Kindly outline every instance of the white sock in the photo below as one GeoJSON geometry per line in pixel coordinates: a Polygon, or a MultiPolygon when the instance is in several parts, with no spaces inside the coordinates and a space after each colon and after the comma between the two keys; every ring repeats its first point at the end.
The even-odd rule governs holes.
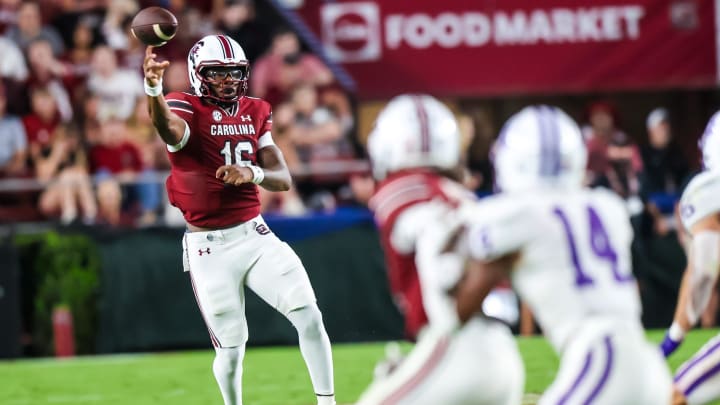
{"type": "Polygon", "coordinates": [[[311,305],[290,312],[287,316],[298,332],[299,346],[309,372],[319,405],[335,405],[334,393],[333,367],[330,341],[323,324],[321,313],[316,305],[311,305]]]}
{"type": "Polygon", "coordinates": [[[242,346],[230,348],[215,348],[216,354],[213,364],[213,371],[221,392],[225,405],[242,405],[242,365],[245,349],[244,343],[242,346]]]}
{"type": "Polygon", "coordinates": [[[317,398],[317,404],[320,405],[336,405],[335,399],[334,395],[324,396],[318,395],[317,398]]]}

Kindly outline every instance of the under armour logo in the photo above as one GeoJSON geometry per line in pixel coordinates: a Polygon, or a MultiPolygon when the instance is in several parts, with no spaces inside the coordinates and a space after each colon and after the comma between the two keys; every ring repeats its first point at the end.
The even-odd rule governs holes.
{"type": "Polygon", "coordinates": [[[206,253],[206,254],[210,254],[211,252],[209,247],[204,250],[202,249],[198,249],[198,253],[200,257],[201,256],[206,253]]]}
{"type": "Polygon", "coordinates": [[[271,232],[268,227],[264,224],[260,224],[254,229],[261,235],[265,235],[270,233],[271,232]]]}
{"type": "Polygon", "coordinates": [[[240,118],[242,122],[252,122],[252,118],[251,115],[241,115],[240,118]]]}

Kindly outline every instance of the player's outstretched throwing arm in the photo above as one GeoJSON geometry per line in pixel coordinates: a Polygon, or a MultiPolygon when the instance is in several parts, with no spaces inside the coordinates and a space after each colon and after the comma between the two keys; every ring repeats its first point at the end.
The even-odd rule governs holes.
{"type": "Polygon", "coordinates": [[[163,95],[162,88],[162,78],[165,70],[169,65],[170,61],[158,62],[156,59],[157,55],[153,53],[153,47],[147,46],[143,67],[145,78],[145,89],[148,99],[148,109],[154,126],[165,143],[172,146],[180,146],[188,140],[190,131],[186,122],[176,114],[171,111],[163,95]]]}

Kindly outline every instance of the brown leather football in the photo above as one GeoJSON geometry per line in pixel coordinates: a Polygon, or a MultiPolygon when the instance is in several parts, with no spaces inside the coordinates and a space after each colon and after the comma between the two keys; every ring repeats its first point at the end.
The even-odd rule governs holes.
{"type": "Polygon", "coordinates": [[[153,6],[140,10],[133,19],[131,26],[131,30],[134,36],[144,44],[154,46],[161,46],[174,37],[177,31],[178,22],[175,16],[169,11],[161,7],[153,6]]]}

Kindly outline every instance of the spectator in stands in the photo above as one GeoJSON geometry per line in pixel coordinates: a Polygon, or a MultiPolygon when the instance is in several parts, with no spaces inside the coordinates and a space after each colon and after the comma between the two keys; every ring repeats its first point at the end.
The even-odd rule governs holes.
{"type": "Polygon", "coordinates": [[[86,19],[80,18],[72,33],[72,40],[70,49],[66,53],[65,58],[70,65],[73,73],[77,76],[86,78],[90,73],[93,49],[97,41],[90,19],[86,19]]]}
{"type": "Polygon", "coordinates": [[[0,36],[0,70],[0,78],[3,83],[3,89],[6,99],[14,101],[5,107],[8,113],[18,115],[25,115],[28,111],[27,89],[26,84],[29,77],[29,70],[23,53],[13,41],[4,36],[0,36]]]}
{"type": "Polygon", "coordinates": [[[53,7],[46,7],[49,2],[45,2],[43,6],[43,14],[45,21],[49,21],[51,25],[55,28],[63,40],[65,45],[71,45],[74,41],[73,36],[78,25],[88,26],[93,33],[93,37],[97,38],[99,42],[104,40],[101,30],[101,25],[104,19],[106,13],[108,0],[62,0],[60,1],[54,1],[53,7]]]}
{"type": "MultiPolygon", "coordinates": [[[[87,82],[91,67],[93,51],[99,40],[94,28],[93,23],[91,18],[80,18],[72,31],[70,39],[70,46],[63,59],[69,73],[65,78],[64,83],[68,91],[73,107],[73,111],[77,114],[82,115],[83,104],[88,95],[87,82]]],[[[82,123],[82,116],[75,122],[82,123]]]]}
{"type": "Polygon", "coordinates": [[[43,25],[40,6],[38,2],[30,0],[31,1],[23,1],[18,10],[18,14],[17,25],[10,28],[7,32],[7,37],[14,41],[22,50],[26,50],[29,44],[35,40],[42,39],[48,41],[55,56],[61,56],[64,52],[64,44],[61,37],[53,27],[49,26],[43,25]]]}
{"type": "Polygon", "coordinates": [[[295,112],[295,119],[291,136],[292,141],[296,148],[301,161],[307,163],[336,158],[342,153],[345,142],[343,128],[338,117],[328,108],[318,104],[318,97],[315,87],[309,83],[301,83],[292,90],[290,101],[295,112]]]}
{"type": "Polygon", "coordinates": [[[132,33],[130,28],[132,23],[132,18],[130,16],[124,20],[122,28],[123,32],[126,37],[126,46],[122,50],[118,50],[118,64],[121,68],[136,72],[138,71],[142,71],[142,66],[145,54],[145,45],[140,42],[132,33]]]}
{"type": "Polygon", "coordinates": [[[134,113],[127,123],[127,137],[128,141],[135,145],[141,153],[144,167],[154,170],[161,169],[169,169],[169,162],[165,145],[161,138],[157,135],[148,112],[147,97],[140,97],[137,101],[134,113]]]}
{"type": "Polygon", "coordinates": [[[88,92],[82,101],[81,116],[79,120],[80,121],[85,140],[89,146],[91,146],[100,142],[100,121],[98,117],[99,116],[98,112],[99,98],[91,92],[88,92]]]}
{"type": "Polygon", "coordinates": [[[656,108],[647,116],[646,125],[648,133],[647,143],[642,146],[641,154],[645,170],[641,178],[641,186],[644,196],[648,196],[654,193],[677,194],[682,184],[690,173],[690,169],[687,159],[680,152],[680,148],[672,134],[668,111],[664,108],[656,108]]]}
{"type": "Polygon", "coordinates": [[[163,78],[164,90],[166,93],[175,92],[188,92],[190,88],[190,84],[188,76],[187,63],[186,59],[178,59],[170,62],[170,64],[166,70],[163,78]]]}
{"type": "Polygon", "coordinates": [[[487,195],[493,192],[495,185],[492,161],[491,162],[492,149],[497,133],[489,108],[478,106],[470,106],[465,108],[465,112],[461,113],[458,117],[458,123],[463,139],[468,142],[467,163],[469,174],[465,182],[465,186],[481,195],[487,195]],[[468,132],[467,136],[463,132],[468,132]]]}
{"type": "Polygon", "coordinates": [[[22,0],[0,0],[0,34],[5,34],[9,27],[17,25],[18,15],[18,9],[22,0]]]}
{"type": "Polygon", "coordinates": [[[313,168],[314,173],[308,178],[306,183],[300,182],[301,193],[306,197],[307,204],[313,208],[327,210],[334,209],[336,202],[333,193],[343,186],[347,184],[348,176],[337,168],[353,159],[354,151],[351,143],[344,130],[339,118],[327,107],[319,104],[318,95],[314,86],[309,83],[301,83],[292,90],[290,101],[295,111],[295,119],[289,135],[301,163],[313,168]]]}
{"type": "Polygon", "coordinates": [[[353,112],[353,107],[350,99],[347,93],[337,86],[328,86],[319,89],[319,103],[333,113],[337,118],[345,136],[351,136],[355,126],[355,118],[353,112]]]}
{"type": "Polygon", "coordinates": [[[610,188],[627,201],[631,214],[638,214],[642,209],[642,205],[639,195],[640,190],[639,177],[642,170],[642,161],[638,147],[625,133],[617,127],[617,115],[614,106],[606,102],[596,102],[588,108],[588,118],[589,124],[583,128],[583,134],[586,140],[588,149],[588,182],[590,186],[602,186],[610,188]]]}
{"type": "Polygon", "coordinates": [[[79,209],[82,213],[84,223],[94,223],[97,213],[97,207],[88,172],[87,161],[78,130],[72,125],[65,124],[57,127],[48,144],[32,143],[30,149],[37,179],[44,182],[48,182],[47,186],[40,195],[39,204],[40,210],[46,217],[55,218],[59,216],[61,223],[68,224],[79,218],[79,209]]]}
{"type": "Polygon", "coordinates": [[[3,55],[0,59],[0,77],[23,83],[28,77],[28,69],[22,52],[16,44],[11,40],[3,36],[0,36],[0,55],[3,55]]]}
{"type": "MultiPolygon", "coordinates": [[[[275,107],[273,113],[273,134],[274,142],[281,151],[285,159],[288,168],[291,173],[296,173],[302,166],[293,142],[290,136],[293,130],[295,115],[295,111],[293,107],[290,103],[284,103],[275,107]]],[[[289,216],[299,215],[305,213],[305,206],[297,191],[296,187],[293,184],[287,192],[273,192],[266,190],[262,187],[258,188],[262,211],[265,213],[279,213],[289,216]]]]}
{"type": "Polygon", "coordinates": [[[71,100],[65,84],[72,85],[72,81],[69,65],[61,61],[53,55],[50,43],[43,39],[38,39],[33,41],[28,45],[27,54],[31,74],[28,83],[29,87],[43,87],[47,89],[56,101],[56,106],[62,122],[67,122],[71,120],[73,116],[73,110],[71,100]]]}
{"type": "Polygon", "coordinates": [[[641,194],[646,203],[646,210],[652,222],[653,231],[660,236],[665,235],[674,228],[674,207],[683,183],[690,174],[690,168],[687,160],[683,155],[672,134],[668,111],[664,108],[656,108],[647,116],[646,123],[648,134],[647,142],[641,147],[641,154],[645,170],[641,177],[641,194]]]}
{"type": "MultiPolygon", "coordinates": [[[[133,218],[129,221],[141,226],[153,224],[157,218],[157,211],[161,203],[159,182],[154,178],[154,171],[145,169],[141,153],[136,146],[127,139],[128,129],[125,121],[115,117],[111,117],[106,121],[102,122],[101,129],[100,142],[90,149],[90,160],[92,171],[98,183],[99,192],[115,195],[120,183],[128,183],[123,189],[127,212],[131,214],[139,209],[139,216],[137,220],[133,218]]],[[[120,222],[120,203],[103,194],[99,194],[98,198],[101,203],[101,210],[111,224],[120,222]]]]}
{"type": "Polygon", "coordinates": [[[123,50],[128,48],[128,34],[125,30],[126,26],[126,20],[130,20],[137,12],[139,8],[137,2],[132,0],[110,0],[108,6],[104,20],[102,23],[101,30],[108,46],[114,50],[123,50]]]}
{"type": "Polygon", "coordinates": [[[26,162],[28,145],[25,130],[21,120],[17,117],[6,114],[7,100],[4,87],[0,86],[0,177],[14,177],[26,175],[27,169],[26,162]]]}
{"type": "Polygon", "coordinates": [[[225,6],[219,16],[219,27],[222,32],[234,39],[241,44],[249,61],[253,64],[268,47],[269,32],[266,26],[256,19],[254,0],[224,0],[225,6]]]}
{"type": "Polygon", "coordinates": [[[181,59],[186,60],[189,49],[194,45],[196,41],[205,36],[217,33],[213,19],[206,15],[199,9],[183,0],[179,1],[175,0],[170,2],[168,9],[175,15],[181,27],[174,38],[161,48],[158,48],[158,53],[164,60],[176,60],[181,59]]]}
{"type": "Polygon", "coordinates": [[[142,82],[140,74],[126,69],[118,69],[115,51],[106,46],[98,46],[93,53],[91,73],[88,80],[88,89],[99,97],[98,113],[101,120],[113,117],[123,120],[127,119],[132,115],[137,98],[144,95],[142,82]]]}
{"type": "Polygon", "coordinates": [[[273,36],[269,51],[255,62],[250,78],[251,82],[250,90],[254,96],[263,98],[274,105],[286,99],[287,94],[298,85],[304,82],[317,86],[327,85],[333,81],[333,77],[330,71],[319,58],[314,55],[302,52],[298,36],[289,28],[280,28],[273,36]]]}
{"type": "Polygon", "coordinates": [[[43,148],[49,146],[51,142],[51,136],[60,122],[60,117],[55,99],[48,89],[41,87],[36,87],[31,90],[30,98],[31,102],[31,113],[23,116],[23,122],[29,145],[38,145],[43,148]]]}

